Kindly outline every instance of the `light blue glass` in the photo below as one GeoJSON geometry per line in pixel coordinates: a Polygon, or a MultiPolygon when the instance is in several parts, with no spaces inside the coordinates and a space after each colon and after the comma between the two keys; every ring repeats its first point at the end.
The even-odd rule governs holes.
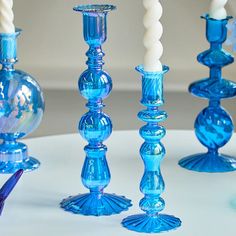
{"type": "Polygon", "coordinates": [[[231,20],[227,25],[227,29],[228,27],[229,33],[230,33],[228,37],[227,36],[226,45],[230,46],[228,45],[232,46],[232,49],[235,53],[236,51],[236,19],[231,20]]]}
{"type": "Polygon", "coordinates": [[[128,209],[131,205],[131,201],[122,196],[104,193],[104,189],[108,186],[111,177],[106,157],[107,147],[102,143],[112,134],[112,123],[110,118],[101,110],[104,106],[103,101],[109,94],[112,89],[112,80],[108,73],[102,70],[104,64],[103,59],[104,54],[101,47],[106,40],[107,36],[107,13],[110,11],[115,9],[115,6],[109,5],[81,5],[74,8],[75,11],[83,12],[83,22],[84,38],[89,47],[87,54],[88,58],[87,64],[89,68],[83,72],[79,79],[79,83],[78,84],[81,95],[88,100],[87,107],[89,110],[81,119],[79,123],[79,131],[83,138],[88,141],[88,145],[84,148],[86,156],[81,175],[83,185],[91,191],[87,194],[82,194],[72,197],[67,198],[61,202],[61,207],[68,211],[78,214],[99,216],[117,214],[128,209]]]}
{"type": "Polygon", "coordinates": [[[0,63],[2,64],[2,68],[0,71],[0,139],[2,139],[2,143],[0,145],[0,173],[14,173],[21,168],[25,171],[30,171],[38,168],[40,164],[38,160],[28,155],[28,149],[26,145],[17,141],[17,140],[26,136],[37,128],[42,120],[44,109],[44,99],[39,85],[30,75],[20,70],[14,69],[14,65],[17,61],[17,38],[20,33],[20,29],[11,34],[1,33],[0,36],[0,63]]]}
{"type": "Polygon", "coordinates": [[[190,170],[202,172],[227,172],[236,170],[236,159],[218,152],[219,148],[223,147],[230,139],[233,133],[234,127],[232,119],[225,109],[221,105],[221,99],[231,98],[236,96],[236,84],[233,82],[222,78],[222,68],[234,62],[234,58],[222,48],[222,45],[225,41],[227,37],[227,29],[226,25],[231,17],[221,20],[210,19],[208,15],[203,17],[206,21],[206,35],[210,45],[210,49],[202,53],[198,57],[198,61],[204,65],[210,68],[210,77],[196,82],[190,85],[189,90],[193,95],[203,98],[209,99],[209,106],[203,109],[197,117],[195,123],[195,132],[198,139],[208,150],[208,152],[193,155],[180,160],[179,165],[190,170]]]}
{"type": "Polygon", "coordinates": [[[165,203],[161,196],[164,191],[165,186],[160,167],[162,161],[166,153],[165,148],[161,142],[161,139],[165,136],[166,132],[165,128],[158,123],[167,120],[167,112],[158,109],[164,104],[163,93],[163,84],[164,74],[168,72],[169,68],[165,65],[162,72],[146,72],[141,65],[136,68],[142,75],[142,95],[141,104],[147,107],[147,109],[142,111],[138,114],[139,119],[148,123],[140,129],[140,135],[145,141],[140,149],[140,154],[143,160],[145,166],[145,170],[140,185],[140,191],[145,195],[139,204],[140,208],[146,213],[144,214],[133,215],[126,218],[122,221],[122,225],[130,230],[145,233],[157,233],[175,229],[181,226],[181,220],[173,216],[159,213],[165,208],[165,203]]]}

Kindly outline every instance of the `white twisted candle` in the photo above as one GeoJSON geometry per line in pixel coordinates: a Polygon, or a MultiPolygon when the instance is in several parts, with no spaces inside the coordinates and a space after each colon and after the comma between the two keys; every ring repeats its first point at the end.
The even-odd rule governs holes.
{"type": "Polygon", "coordinates": [[[159,0],[143,0],[143,4],[146,10],[147,10],[143,20],[144,25],[146,29],[143,42],[146,49],[146,53],[144,57],[144,70],[149,72],[153,72],[162,71],[162,65],[160,61],[160,59],[163,53],[163,47],[160,41],[160,39],[163,33],[163,29],[162,25],[159,21],[162,15],[163,10],[159,0]]]}
{"type": "Polygon", "coordinates": [[[226,18],[227,16],[227,12],[225,8],[226,3],[227,5],[228,0],[212,0],[210,7],[209,14],[210,17],[217,20],[221,20],[226,18]]]}
{"type": "Polygon", "coordinates": [[[13,0],[0,0],[0,33],[14,33],[15,31],[15,27],[13,23],[14,18],[13,9],[12,11],[13,4],[13,0]]]}

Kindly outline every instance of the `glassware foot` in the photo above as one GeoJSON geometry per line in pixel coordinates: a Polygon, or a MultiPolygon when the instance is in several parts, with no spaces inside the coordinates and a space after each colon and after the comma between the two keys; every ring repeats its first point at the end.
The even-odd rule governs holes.
{"type": "Polygon", "coordinates": [[[119,214],[120,212],[128,210],[129,207],[132,206],[131,201],[123,196],[119,196],[114,194],[106,194],[108,193],[98,194],[89,193],[87,194],[82,194],[64,199],[61,203],[61,208],[62,208],[66,211],[73,212],[71,213],[92,216],[104,216],[116,214],[119,214]]]}
{"type": "Polygon", "coordinates": [[[236,158],[230,156],[219,154],[201,153],[203,154],[197,154],[186,157],[179,161],[180,166],[189,170],[200,172],[207,172],[211,173],[226,172],[235,171],[236,169],[236,158]]]}
{"type": "Polygon", "coordinates": [[[159,214],[155,216],[149,216],[145,214],[140,214],[136,215],[133,215],[126,218],[122,221],[122,225],[126,228],[133,231],[144,233],[157,233],[164,232],[176,229],[181,226],[181,221],[180,219],[173,216],[163,214],[159,214]]]}
{"type": "Polygon", "coordinates": [[[21,169],[25,171],[23,172],[27,172],[32,171],[36,169],[40,166],[40,162],[36,159],[32,157],[30,157],[28,158],[20,161],[14,162],[0,162],[0,174],[11,174],[16,172],[16,171],[21,169]]]}

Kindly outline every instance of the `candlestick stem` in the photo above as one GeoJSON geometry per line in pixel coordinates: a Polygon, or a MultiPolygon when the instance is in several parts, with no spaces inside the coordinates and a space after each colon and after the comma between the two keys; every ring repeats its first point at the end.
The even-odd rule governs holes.
{"type": "Polygon", "coordinates": [[[81,119],[79,125],[79,130],[82,137],[88,141],[88,145],[84,149],[86,153],[86,158],[83,167],[81,176],[84,186],[90,190],[90,193],[86,194],[82,194],[72,197],[67,198],[61,202],[61,207],[66,210],[76,214],[91,215],[97,216],[117,214],[128,209],[131,205],[131,201],[122,196],[118,196],[114,194],[110,194],[104,193],[104,190],[108,185],[110,181],[110,172],[106,158],[107,147],[102,143],[112,134],[112,123],[110,118],[101,110],[104,106],[103,101],[109,94],[112,89],[112,81],[110,75],[101,69],[104,63],[102,59],[104,55],[101,45],[106,41],[107,35],[107,27],[106,23],[107,19],[107,13],[116,8],[111,5],[82,5],[75,8],[76,11],[82,12],[84,25],[84,38],[89,46],[89,50],[86,54],[88,57],[87,63],[88,69],[81,74],[79,81],[79,89],[82,96],[88,100],[87,107],[89,110],[81,119]]]}
{"type": "Polygon", "coordinates": [[[189,156],[180,160],[179,164],[184,168],[195,171],[215,173],[216,172],[227,172],[236,170],[236,158],[221,154],[217,151],[226,144],[230,140],[233,133],[234,127],[232,119],[225,109],[221,105],[221,100],[234,97],[236,96],[236,84],[233,82],[222,78],[222,68],[234,62],[234,58],[229,53],[222,49],[222,45],[225,41],[227,36],[227,30],[226,26],[230,17],[222,20],[217,20],[210,18],[208,15],[202,18],[206,20],[206,35],[210,45],[210,49],[202,53],[198,57],[198,61],[204,65],[210,68],[210,74],[209,78],[198,81],[190,85],[189,90],[192,94],[201,98],[209,99],[209,106],[204,109],[197,117],[195,123],[195,133],[200,142],[208,149],[207,153],[202,153],[189,156]]]}
{"type": "Polygon", "coordinates": [[[172,230],[178,228],[181,224],[181,220],[171,215],[159,214],[165,208],[165,203],[161,196],[164,191],[165,186],[164,183],[160,168],[161,162],[165,155],[165,148],[161,142],[161,139],[165,136],[166,132],[165,128],[158,123],[167,119],[167,113],[158,109],[164,104],[163,93],[163,84],[164,74],[168,72],[169,68],[165,66],[163,67],[163,71],[159,72],[146,72],[142,66],[138,66],[136,70],[142,74],[142,95],[141,104],[147,107],[147,109],[142,111],[138,114],[139,119],[148,123],[140,129],[140,135],[145,141],[140,149],[140,154],[144,162],[145,168],[144,173],[140,185],[141,192],[144,194],[144,198],[140,201],[139,206],[146,214],[133,215],[126,218],[122,221],[123,226],[133,231],[148,233],[157,233],[172,230]]]}

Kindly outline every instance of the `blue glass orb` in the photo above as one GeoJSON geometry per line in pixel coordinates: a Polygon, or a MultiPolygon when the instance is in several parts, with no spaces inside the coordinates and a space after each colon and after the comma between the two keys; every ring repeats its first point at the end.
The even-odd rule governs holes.
{"type": "Polygon", "coordinates": [[[150,141],[158,141],[162,139],[166,134],[166,129],[164,127],[160,126],[153,127],[151,131],[149,125],[144,125],[146,126],[141,127],[139,132],[142,138],[143,137],[145,140],[150,141]]]}
{"type": "Polygon", "coordinates": [[[151,166],[147,166],[148,171],[151,168],[151,169],[155,169],[159,165],[161,160],[164,158],[165,154],[166,153],[165,148],[163,144],[159,142],[160,143],[150,143],[144,142],[146,143],[143,143],[140,149],[140,153],[143,159],[143,160],[148,163],[144,163],[151,166]]]}
{"type": "Polygon", "coordinates": [[[0,72],[0,138],[9,141],[21,138],[27,135],[35,130],[39,125],[42,119],[43,114],[44,110],[44,101],[42,93],[40,87],[34,79],[28,74],[22,71],[18,70],[7,71],[2,69],[0,72]]]}
{"type": "Polygon", "coordinates": [[[95,73],[91,73],[91,70],[87,70],[82,73],[82,74],[79,79],[78,85],[81,94],[85,99],[90,100],[104,99],[108,96],[112,89],[112,80],[108,73],[107,73],[103,71],[98,71],[95,73]]]}
{"type": "Polygon", "coordinates": [[[141,200],[139,204],[139,205],[141,209],[142,210],[147,213],[151,215],[155,215],[159,212],[163,211],[165,207],[165,203],[164,199],[155,197],[146,198],[146,197],[142,199],[141,200]]]}
{"type": "Polygon", "coordinates": [[[98,112],[92,112],[90,111],[83,115],[79,123],[79,129],[80,133],[84,139],[88,140],[89,143],[94,144],[101,143],[105,140],[111,135],[112,129],[112,124],[111,120],[107,115],[102,112],[96,113],[98,112]]]}
{"type": "Polygon", "coordinates": [[[224,146],[230,139],[232,137],[233,131],[233,123],[231,118],[229,114],[221,107],[207,107],[199,114],[195,122],[195,129],[196,135],[200,142],[205,146],[210,149],[217,149],[224,146]]]}

